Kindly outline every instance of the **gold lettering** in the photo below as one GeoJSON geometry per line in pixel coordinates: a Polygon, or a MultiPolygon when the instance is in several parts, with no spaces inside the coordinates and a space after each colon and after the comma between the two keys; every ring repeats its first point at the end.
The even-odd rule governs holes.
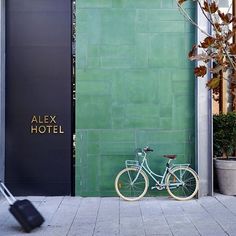
{"type": "Polygon", "coordinates": [[[65,132],[62,130],[62,126],[59,126],[59,133],[61,133],[61,134],[65,132]]]}
{"type": "Polygon", "coordinates": [[[48,131],[48,133],[51,133],[51,128],[54,126],[50,125],[47,125],[48,131]]]}
{"type": "Polygon", "coordinates": [[[38,123],[41,123],[42,125],[43,121],[43,120],[41,116],[39,116],[38,119],[38,123]]]}
{"type": "Polygon", "coordinates": [[[37,123],[37,119],[35,115],[32,117],[31,123],[35,123],[33,122],[37,123]]]}
{"type": "Polygon", "coordinates": [[[54,126],[53,127],[53,133],[58,133],[58,126],[56,125],[54,126]]]}
{"type": "Polygon", "coordinates": [[[31,122],[31,124],[35,124],[36,125],[31,125],[31,131],[30,129],[31,134],[64,134],[63,126],[59,125],[57,125],[57,116],[55,115],[42,115],[35,116],[37,115],[32,115],[31,122]],[[39,127],[37,124],[40,124],[39,127]],[[49,125],[50,124],[52,125],[49,125]]]}
{"type": "Polygon", "coordinates": [[[31,126],[31,133],[34,134],[32,133],[37,133],[37,126],[33,127],[35,126],[31,126]]]}
{"type": "Polygon", "coordinates": [[[46,127],[42,125],[38,127],[39,134],[40,133],[42,134],[46,132],[46,127]]]}
{"type": "Polygon", "coordinates": [[[49,117],[50,116],[46,115],[44,117],[44,123],[49,123],[49,117]]]}
{"type": "Polygon", "coordinates": [[[50,119],[51,119],[50,123],[55,123],[56,125],[56,116],[51,116],[50,114],[50,119]]]}

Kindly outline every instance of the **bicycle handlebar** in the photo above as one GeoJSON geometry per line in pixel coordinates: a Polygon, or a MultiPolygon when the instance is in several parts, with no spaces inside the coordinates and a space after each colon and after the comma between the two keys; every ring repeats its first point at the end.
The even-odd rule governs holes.
{"type": "Polygon", "coordinates": [[[148,147],[144,147],[143,150],[145,152],[153,152],[154,150],[147,146],[148,147]]]}

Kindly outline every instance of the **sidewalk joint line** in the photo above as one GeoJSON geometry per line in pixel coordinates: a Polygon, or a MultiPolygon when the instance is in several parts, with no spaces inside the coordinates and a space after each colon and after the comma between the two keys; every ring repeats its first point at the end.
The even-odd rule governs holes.
{"type": "Polygon", "coordinates": [[[69,228],[68,229],[67,234],[66,232],[66,236],[68,236],[73,225],[75,221],[76,217],[78,214],[80,207],[82,203],[83,199],[81,199],[79,203],[75,214],[69,228]]]}
{"type": "MultiPolygon", "coordinates": [[[[216,218],[215,219],[213,215],[212,217],[212,213],[211,215],[210,213],[204,205],[202,205],[199,201],[199,203],[202,207],[214,221],[215,222],[216,222],[223,231],[224,233],[225,231],[226,235],[230,236],[231,235],[227,232],[216,218]]],[[[215,198],[214,196],[213,198],[215,198]]]]}
{"type": "Polygon", "coordinates": [[[95,233],[96,225],[97,225],[97,221],[100,209],[101,205],[101,199],[103,198],[100,198],[99,205],[97,211],[95,222],[93,231],[92,235],[96,234],[95,233]]]}

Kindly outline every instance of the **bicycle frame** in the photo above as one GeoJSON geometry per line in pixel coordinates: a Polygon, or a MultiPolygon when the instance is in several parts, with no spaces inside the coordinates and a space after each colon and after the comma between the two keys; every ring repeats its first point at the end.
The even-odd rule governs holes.
{"type": "Polygon", "coordinates": [[[145,152],[141,152],[137,154],[137,155],[143,158],[141,164],[137,161],[133,160],[127,160],[125,161],[126,167],[131,166],[138,168],[138,172],[135,178],[131,181],[131,185],[136,181],[141,171],[143,170],[153,179],[156,184],[155,186],[151,187],[151,189],[157,188],[159,190],[166,188],[165,178],[168,173],[171,173],[173,174],[176,179],[176,181],[175,183],[171,183],[170,186],[174,188],[179,186],[182,184],[182,180],[180,179],[174,174],[172,172],[172,168],[173,169],[177,166],[183,166],[188,167],[191,165],[189,164],[172,164],[170,167],[171,161],[171,159],[169,159],[166,165],[163,175],[160,175],[152,171],[148,164],[147,157],[146,159],[147,153],[145,152]],[[159,181],[160,179],[160,183],[159,181]]]}

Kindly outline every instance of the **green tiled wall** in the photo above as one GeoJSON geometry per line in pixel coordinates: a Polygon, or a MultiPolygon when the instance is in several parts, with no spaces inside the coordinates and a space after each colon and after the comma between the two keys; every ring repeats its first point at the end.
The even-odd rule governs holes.
{"type": "MultiPolygon", "coordinates": [[[[124,166],[124,159],[133,159],[133,150],[137,147],[148,145],[154,148],[155,152],[151,154],[150,161],[156,171],[162,169],[165,163],[165,159],[161,158],[161,154],[178,154],[177,162],[194,162],[194,79],[192,71],[193,66],[188,60],[186,56],[194,40],[194,29],[183,18],[177,10],[175,0],[77,0],[77,25],[76,98],[76,194],[84,196],[114,196],[114,180],[116,175],[124,166]]],[[[188,11],[193,14],[193,6],[189,5],[188,11]]]]}

